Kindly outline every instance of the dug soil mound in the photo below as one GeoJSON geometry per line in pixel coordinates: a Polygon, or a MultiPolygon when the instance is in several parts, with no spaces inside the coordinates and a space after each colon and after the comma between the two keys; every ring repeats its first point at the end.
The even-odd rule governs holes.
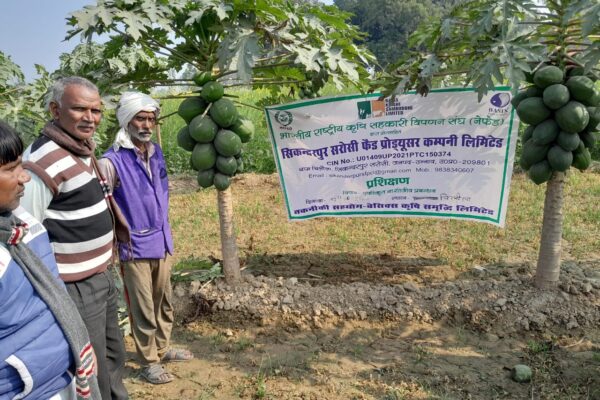
{"type": "MultiPolygon", "coordinates": [[[[503,337],[529,331],[561,333],[580,328],[592,328],[600,325],[600,274],[594,261],[564,264],[559,289],[544,292],[533,287],[531,270],[526,266],[480,266],[449,281],[445,279],[451,274],[442,266],[428,266],[426,262],[417,260],[413,266],[404,265],[401,259],[395,264],[385,256],[378,271],[357,272],[358,267],[343,265],[330,272],[337,275],[330,284],[324,272],[315,267],[305,276],[255,276],[253,271],[244,274],[243,282],[233,287],[220,280],[199,290],[198,284],[175,288],[180,301],[192,303],[181,310],[193,310],[197,298],[210,299],[213,303],[210,309],[217,313],[237,313],[264,326],[278,321],[301,330],[317,329],[337,324],[342,320],[371,320],[428,323],[441,323],[461,326],[472,331],[487,333],[503,337]],[[392,273],[396,268],[395,283],[381,283],[387,273],[392,273]]],[[[295,260],[289,260],[290,268],[294,270],[295,260]]],[[[284,271],[275,267],[275,273],[284,271]]],[[[192,320],[193,316],[188,315],[186,320],[192,320]]],[[[278,259],[282,265],[286,260],[278,259]]]]}

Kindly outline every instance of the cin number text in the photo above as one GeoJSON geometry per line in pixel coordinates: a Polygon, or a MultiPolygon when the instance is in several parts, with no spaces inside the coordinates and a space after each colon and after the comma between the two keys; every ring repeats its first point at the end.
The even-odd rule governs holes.
{"type": "Polygon", "coordinates": [[[358,161],[373,160],[389,159],[406,158],[420,158],[433,157],[437,158],[444,157],[451,157],[452,153],[449,151],[423,151],[421,152],[409,152],[395,153],[379,154],[375,154],[363,156],[359,156],[355,159],[358,161]]]}

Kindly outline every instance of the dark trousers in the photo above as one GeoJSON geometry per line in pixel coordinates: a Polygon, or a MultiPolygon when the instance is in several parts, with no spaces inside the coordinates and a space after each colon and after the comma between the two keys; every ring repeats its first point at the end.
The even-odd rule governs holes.
{"type": "Polygon", "coordinates": [[[107,270],[80,281],[66,283],[67,290],[77,307],[87,328],[97,359],[98,382],[102,396],[102,400],[123,400],[128,398],[127,390],[123,384],[124,366],[126,355],[123,339],[118,323],[117,312],[117,299],[118,293],[111,272],[107,270]]]}

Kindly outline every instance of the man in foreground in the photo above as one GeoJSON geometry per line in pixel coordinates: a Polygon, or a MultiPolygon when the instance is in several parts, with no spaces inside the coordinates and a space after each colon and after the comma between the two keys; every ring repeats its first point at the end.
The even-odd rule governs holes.
{"type": "Polygon", "coordinates": [[[76,307],[58,276],[58,272],[47,233],[43,226],[19,205],[26,184],[31,176],[22,168],[21,159],[24,144],[14,130],[0,120],[0,357],[0,399],[44,399],[57,400],[84,399],[100,400],[100,393],[94,373],[93,351],[89,341],[88,333],[76,307]]]}
{"type": "Polygon", "coordinates": [[[26,185],[21,205],[43,223],[48,232],[60,274],[85,323],[97,357],[98,371],[98,381],[103,400],[119,400],[128,398],[127,391],[123,383],[125,349],[117,318],[117,292],[111,272],[107,269],[111,261],[114,235],[113,220],[108,202],[105,196],[106,188],[101,185],[94,156],[95,143],[92,138],[101,120],[102,110],[101,98],[95,85],[81,77],[68,77],[56,81],[49,93],[48,107],[53,119],[44,126],[39,137],[27,148],[23,156],[23,166],[30,171],[32,180],[26,185]]]}

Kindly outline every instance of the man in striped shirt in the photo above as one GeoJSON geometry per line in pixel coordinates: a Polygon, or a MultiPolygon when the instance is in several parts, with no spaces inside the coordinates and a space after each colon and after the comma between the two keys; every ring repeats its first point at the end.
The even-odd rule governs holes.
{"type": "Polygon", "coordinates": [[[92,138],[100,122],[102,113],[102,104],[97,86],[85,79],[77,76],[59,79],[53,86],[49,94],[48,107],[53,119],[44,126],[39,137],[27,148],[23,156],[23,166],[29,170],[32,178],[25,188],[22,206],[42,222],[48,232],[56,258],[59,272],[86,325],[97,357],[98,369],[98,380],[103,400],[119,400],[129,398],[122,381],[124,369],[125,351],[117,317],[117,290],[108,267],[111,262],[114,236],[113,217],[106,196],[107,191],[105,182],[99,180],[94,153],[95,143],[92,138]]]}

